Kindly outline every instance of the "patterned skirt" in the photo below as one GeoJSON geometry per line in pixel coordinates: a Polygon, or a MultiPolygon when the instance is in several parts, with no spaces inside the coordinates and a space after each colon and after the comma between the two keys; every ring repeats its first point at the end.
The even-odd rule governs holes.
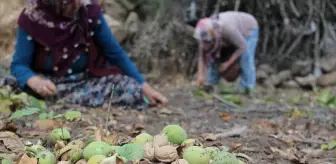
{"type": "MultiPolygon", "coordinates": [[[[67,103],[76,104],[91,107],[99,107],[105,104],[112,103],[110,104],[125,108],[130,108],[140,110],[146,110],[148,106],[144,98],[141,84],[134,79],[127,76],[118,74],[114,75],[110,75],[98,78],[96,77],[91,77],[85,73],[81,73],[73,75],[64,77],[55,77],[45,76],[45,78],[49,79],[56,85],[57,89],[57,95],[53,97],[49,97],[44,100],[53,102],[60,101],[67,103]]],[[[12,77],[7,77],[2,81],[3,85],[9,85],[17,88],[16,80],[12,77]]],[[[31,90],[24,90],[27,92],[36,96],[31,90]]]]}

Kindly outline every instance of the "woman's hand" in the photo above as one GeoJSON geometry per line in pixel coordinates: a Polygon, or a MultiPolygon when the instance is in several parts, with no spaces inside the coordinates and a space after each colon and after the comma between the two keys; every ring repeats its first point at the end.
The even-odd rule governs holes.
{"type": "Polygon", "coordinates": [[[198,74],[197,79],[197,87],[199,88],[203,86],[204,86],[204,84],[205,78],[203,74],[198,74]]]}
{"type": "Polygon", "coordinates": [[[231,63],[227,62],[225,62],[221,64],[219,70],[220,73],[225,73],[225,70],[226,72],[229,67],[231,63]]]}
{"type": "Polygon", "coordinates": [[[158,92],[156,91],[152,88],[146,83],[144,83],[143,86],[143,90],[144,94],[149,100],[151,104],[156,105],[157,103],[161,104],[165,106],[168,104],[168,99],[164,96],[158,92]]]}
{"type": "Polygon", "coordinates": [[[55,84],[49,80],[45,79],[44,79],[40,76],[34,76],[27,81],[27,85],[34,91],[40,95],[44,97],[50,96],[54,96],[56,94],[57,90],[55,84]]]}

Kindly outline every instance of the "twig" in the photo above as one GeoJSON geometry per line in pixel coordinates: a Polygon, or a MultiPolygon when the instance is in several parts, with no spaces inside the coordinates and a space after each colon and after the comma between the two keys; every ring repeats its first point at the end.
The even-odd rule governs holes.
{"type": "Polygon", "coordinates": [[[245,154],[241,153],[237,153],[236,155],[238,158],[242,158],[247,160],[247,162],[249,162],[253,161],[253,159],[245,154]]]}
{"type": "Polygon", "coordinates": [[[214,15],[218,14],[220,10],[220,7],[222,3],[222,0],[217,0],[214,13],[212,14],[214,15]]]}
{"type": "Polygon", "coordinates": [[[319,77],[322,75],[320,63],[320,44],[319,46],[320,40],[320,32],[318,29],[315,34],[315,38],[314,43],[315,47],[313,48],[315,48],[314,55],[314,73],[313,71],[314,76],[318,78],[319,77]]]}
{"type": "Polygon", "coordinates": [[[217,94],[213,94],[213,97],[217,99],[226,105],[226,106],[237,109],[241,109],[241,107],[232,103],[227,101],[222,98],[217,94]]]}
{"type": "Polygon", "coordinates": [[[300,17],[301,14],[299,12],[293,1],[294,0],[290,0],[290,4],[289,2],[291,8],[293,12],[296,16],[296,17],[300,17]]]}
{"type": "Polygon", "coordinates": [[[286,57],[291,54],[294,49],[299,45],[304,35],[305,34],[300,34],[297,38],[288,49],[284,54],[283,56],[286,57]]]}
{"type": "Polygon", "coordinates": [[[110,110],[112,102],[112,100],[114,96],[115,87],[113,83],[112,87],[112,91],[109,102],[108,109],[108,113],[106,117],[106,120],[105,129],[108,130],[108,126],[110,114],[109,116],[110,112],[110,110]]]}
{"type": "Polygon", "coordinates": [[[241,2],[241,0],[236,0],[235,5],[235,6],[234,10],[237,11],[239,10],[241,2]]]}
{"type": "Polygon", "coordinates": [[[239,135],[241,135],[241,133],[243,133],[247,128],[247,126],[244,126],[240,127],[235,127],[226,132],[217,134],[216,135],[217,138],[222,138],[231,137],[239,135]]]}

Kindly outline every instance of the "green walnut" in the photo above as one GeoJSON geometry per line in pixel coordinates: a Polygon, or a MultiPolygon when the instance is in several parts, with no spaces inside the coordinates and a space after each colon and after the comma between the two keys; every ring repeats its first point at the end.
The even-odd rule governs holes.
{"type": "Polygon", "coordinates": [[[108,155],[113,151],[113,147],[107,143],[102,141],[94,141],[85,147],[83,151],[83,155],[84,159],[88,160],[92,157],[96,155],[110,156],[108,155]]]}
{"type": "Polygon", "coordinates": [[[191,146],[185,150],[183,154],[183,158],[190,164],[209,164],[210,160],[210,156],[204,148],[196,146],[191,146]]]}
{"type": "Polygon", "coordinates": [[[234,155],[226,151],[222,151],[218,152],[213,160],[212,164],[241,164],[241,161],[234,155]]]}
{"type": "Polygon", "coordinates": [[[153,136],[147,133],[141,133],[140,135],[136,136],[134,140],[131,142],[134,144],[145,144],[145,143],[153,141],[153,136]]]}
{"type": "Polygon", "coordinates": [[[171,143],[180,145],[184,141],[187,139],[187,134],[186,132],[181,126],[177,125],[169,125],[165,127],[162,132],[164,132],[162,133],[168,137],[168,141],[171,143]]]}
{"type": "Polygon", "coordinates": [[[36,156],[39,162],[39,164],[56,164],[56,158],[54,154],[48,151],[44,151],[42,152],[41,152],[36,156]]]}
{"type": "Polygon", "coordinates": [[[70,159],[70,161],[74,163],[81,159],[83,154],[83,150],[81,148],[77,147],[73,147],[68,153],[68,155],[70,159]]]}
{"type": "Polygon", "coordinates": [[[38,154],[44,151],[46,151],[46,148],[40,145],[32,145],[34,146],[26,147],[25,146],[25,151],[31,152],[37,155],[38,154]]]}
{"type": "Polygon", "coordinates": [[[216,156],[218,152],[220,149],[216,147],[208,147],[204,149],[206,150],[206,152],[210,155],[210,159],[212,159],[213,160],[216,156]]]}
{"type": "Polygon", "coordinates": [[[54,145],[58,142],[56,141],[66,141],[71,139],[71,137],[70,133],[67,129],[63,128],[57,128],[59,129],[55,129],[50,133],[49,138],[50,142],[54,145]]]}
{"type": "Polygon", "coordinates": [[[99,164],[107,157],[103,155],[96,155],[92,156],[88,161],[88,164],[99,164]]]}

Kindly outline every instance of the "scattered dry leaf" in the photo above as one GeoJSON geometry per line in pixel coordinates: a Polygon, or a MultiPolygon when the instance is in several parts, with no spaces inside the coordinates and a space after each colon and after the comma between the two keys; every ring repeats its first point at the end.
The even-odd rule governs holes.
{"type": "Polygon", "coordinates": [[[44,138],[44,137],[49,135],[50,134],[45,131],[41,130],[37,130],[29,128],[30,129],[23,129],[19,134],[26,137],[34,137],[38,136],[39,137],[44,138]]]}
{"type": "Polygon", "coordinates": [[[217,136],[215,134],[211,133],[205,133],[201,135],[204,140],[209,141],[216,141],[217,140],[217,136]]]}
{"type": "Polygon", "coordinates": [[[271,147],[270,148],[273,153],[279,153],[280,156],[284,158],[293,162],[294,161],[299,162],[299,158],[295,155],[295,150],[291,149],[281,150],[277,148],[271,147]]]}
{"type": "Polygon", "coordinates": [[[171,115],[173,112],[170,110],[166,108],[162,108],[164,109],[159,110],[159,114],[171,115]]]}
{"type": "Polygon", "coordinates": [[[132,137],[126,136],[118,136],[118,140],[116,145],[122,145],[130,143],[133,139],[132,137]]]}
{"type": "Polygon", "coordinates": [[[26,154],[24,154],[18,164],[37,164],[38,163],[37,159],[28,157],[28,155],[26,154]]]}
{"type": "Polygon", "coordinates": [[[108,136],[103,136],[102,139],[102,141],[109,143],[111,145],[117,145],[118,139],[118,135],[116,134],[108,136]]]}
{"type": "Polygon", "coordinates": [[[235,152],[243,146],[243,144],[237,143],[238,144],[233,144],[229,150],[229,152],[235,152]]]}
{"type": "Polygon", "coordinates": [[[264,128],[271,129],[276,129],[277,127],[277,125],[272,124],[264,120],[261,120],[257,122],[257,126],[258,125],[264,128]]]}
{"type": "Polygon", "coordinates": [[[95,132],[95,141],[102,141],[102,128],[98,128],[95,132]]]}
{"type": "Polygon", "coordinates": [[[220,118],[226,121],[231,120],[232,119],[232,115],[231,115],[227,113],[223,113],[219,115],[220,118]]]}
{"type": "Polygon", "coordinates": [[[12,152],[17,153],[23,152],[24,150],[24,145],[20,139],[17,135],[11,132],[0,132],[0,142],[3,142],[4,146],[9,150],[12,152]]]}
{"type": "Polygon", "coordinates": [[[135,124],[135,128],[134,126],[135,130],[143,130],[145,127],[145,125],[140,123],[135,124]]]}
{"type": "Polygon", "coordinates": [[[57,128],[61,128],[63,124],[63,121],[58,119],[52,120],[48,119],[50,120],[39,120],[35,121],[34,126],[36,128],[41,130],[45,130],[50,131],[57,128]]]}
{"type": "Polygon", "coordinates": [[[322,157],[320,156],[323,155],[324,152],[322,151],[324,150],[318,149],[306,148],[308,149],[302,149],[301,151],[305,153],[306,155],[306,156],[314,158],[322,157]]]}

